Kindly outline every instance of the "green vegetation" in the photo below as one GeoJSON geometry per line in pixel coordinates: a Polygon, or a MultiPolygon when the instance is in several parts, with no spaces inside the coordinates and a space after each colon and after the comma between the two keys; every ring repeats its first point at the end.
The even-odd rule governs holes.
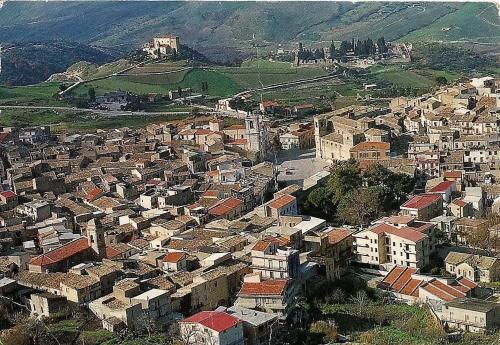
{"type": "Polygon", "coordinates": [[[349,160],[345,162],[339,163],[332,168],[330,177],[327,182],[311,191],[307,196],[304,207],[304,212],[343,224],[365,225],[384,212],[389,212],[399,207],[413,190],[415,185],[415,180],[407,175],[400,173],[394,173],[380,165],[371,165],[362,175],[356,161],[349,160]]]}
{"type": "MultiPolygon", "coordinates": [[[[51,125],[56,132],[69,132],[88,131],[98,129],[103,129],[127,127],[143,127],[151,123],[181,120],[191,116],[187,114],[163,115],[137,115],[110,117],[102,117],[94,115],[90,111],[68,110],[49,110],[47,109],[33,110],[9,109],[3,110],[0,116],[0,125],[9,126],[49,125],[51,125]]],[[[168,109],[171,111],[192,111],[192,108],[186,108],[182,109],[168,109]]]]}
{"type": "Polygon", "coordinates": [[[494,4],[482,3],[466,3],[455,11],[440,18],[431,24],[423,28],[416,30],[398,40],[404,42],[411,41],[415,42],[420,41],[464,41],[473,40],[479,42],[489,42],[498,44],[498,38],[500,35],[500,21],[494,4]]]}
{"type": "MultiPolygon", "coordinates": [[[[203,42],[204,46],[220,46],[224,44],[242,49],[253,50],[249,42],[255,36],[257,42],[324,41],[349,39],[353,37],[384,37],[388,40],[393,40],[430,26],[440,18],[461,9],[465,5],[448,3],[417,5],[402,3],[290,3],[210,3],[172,2],[130,3],[113,2],[105,5],[89,2],[53,3],[43,4],[24,2],[7,2],[0,14],[0,20],[3,24],[0,30],[0,39],[14,41],[60,40],[88,42],[99,46],[118,47],[140,46],[153,32],[174,32],[181,37],[189,37],[192,42],[203,42]],[[66,28],[62,33],[60,27],[66,28]]],[[[457,25],[465,26],[470,19],[457,16],[457,25]]],[[[486,8],[491,4],[480,4],[478,10],[486,8]]],[[[469,33],[475,37],[479,33],[469,33]]]]}
{"type": "Polygon", "coordinates": [[[149,75],[137,76],[116,76],[101,80],[85,84],[85,86],[79,88],[74,92],[80,96],[85,94],[84,87],[93,87],[96,91],[96,95],[101,95],[107,92],[119,90],[126,91],[137,94],[158,93],[166,94],[171,90],[176,90],[180,87],[184,88],[188,87],[192,88],[195,92],[200,92],[202,88],[202,83],[207,81],[208,85],[207,93],[210,95],[228,96],[237,92],[242,89],[236,82],[222,74],[217,72],[199,69],[193,69],[193,70],[170,74],[158,75],[153,76],[149,75]]]}
{"type": "Polygon", "coordinates": [[[459,74],[464,73],[470,74],[486,72],[494,66],[497,66],[495,59],[484,54],[478,53],[462,45],[455,45],[436,43],[421,43],[415,43],[412,52],[412,59],[413,65],[416,70],[426,70],[445,71],[449,73],[455,73],[459,74]]]}
{"type": "MultiPolygon", "coordinates": [[[[57,94],[59,90],[59,83],[43,83],[32,86],[8,87],[0,87],[0,105],[32,105],[55,106],[65,106],[65,104],[57,99],[57,94]]],[[[3,117],[0,113],[0,119],[3,117]]]]}
{"type": "Polygon", "coordinates": [[[18,109],[5,109],[0,115],[0,125],[9,126],[47,125],[66,123],[77,123],[81,121],[85,123],[89,116],[88,112],[69,110],[30,109],[26,110],[18,109]]]}

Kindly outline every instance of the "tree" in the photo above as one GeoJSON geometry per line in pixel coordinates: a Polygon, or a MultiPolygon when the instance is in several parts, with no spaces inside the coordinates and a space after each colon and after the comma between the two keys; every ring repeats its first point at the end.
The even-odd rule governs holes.
{"type": "Polygon", "coordinates": [[[366,307],[370,302],[370,300],[367,294],[364,290],[359,290],[355,295],[350,298],[351,303],[352,303],[358,306],[358,313],[361,315],[363,313],[364,307],[366,307]]]}
{"type": "Polygon", "coordinates": [[[330,219],[334,216],[336,208],[332,201],[331,193],[329,189],[324,186],[316,188],[307,195],[306,202],[306,207],[311,213],[330,219]]]}
{"type": "Polygon", "coordinates": [[[91,102],[95,102],[96,97],[96,93],[94,88],[92,87],[91,86],[88,90],[88,94],[90,101],[91,102]]]}
{"type": "Polygon", "coordinates": [[[334,59],[336,56],[336,48],[334,42],[332,41],[330,46],[330,50],[329,55],[330,59],[334,59]]]}
{"type": "Polygon", "coordinates": [[[332,93],[328,95],[328,101],[329,99],[331,109],[334,110],[335,108],[335,102],[337,98],[337,96],[336,92],[332,92],[332,93]]]}
{"type": "Polygon", "coordinates": [[[449,82],[447,81],[446,77],[442,76],[439,76],[435,78],[436,84],[440,86],[445,85],[449,82]]]}
{"type": "Polygon", "coordinates": [[[338,163],[332,167],[330,177],[328,181],[328,187],[332,195],[332,199],[336,205],[352,190],[361,187],[362,181],[360,171],[357,163],[353,160],[349,160],[347,161],[338,163]]]}
{"type": "Polygon", "coordinates": [[[340,288],[336,288],[332,293],[330,297],[331,301],[336,304],[338,304],[344,301],[345,301],[345,292],[340,288]]]}
{"type": "Polygon", "coordinates": [[[338,217],[343,221],[353,225],[358,225],[362,227],[368,224],[380,214],[382,206],[381,199],[383,194],[380,187],[368,187],[366,188],[361,188],[355,189],[348,193],[340,202],[338,206],[338,217]]]}

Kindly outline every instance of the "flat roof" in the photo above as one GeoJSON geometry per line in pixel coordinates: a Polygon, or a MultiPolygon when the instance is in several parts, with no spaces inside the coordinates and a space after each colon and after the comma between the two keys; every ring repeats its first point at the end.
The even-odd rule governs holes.
{"type": "Polygon", "coordinates": [[[466,299],[464,300],[460,300],[448,302],[445,304],[446,306],[474,311],[483,312],[487,312],[495,308],[500,305],[499,303],[484,300],[476,299],[466,299]]]}
{"type": "Polygon", "coordinates": [[[133,299],[138,300],[147,300],[158,297],[165,294],[169,294],[168,293],[166,290],[156,289],[152,289],[134,297],[133,298],[133,299]]]}

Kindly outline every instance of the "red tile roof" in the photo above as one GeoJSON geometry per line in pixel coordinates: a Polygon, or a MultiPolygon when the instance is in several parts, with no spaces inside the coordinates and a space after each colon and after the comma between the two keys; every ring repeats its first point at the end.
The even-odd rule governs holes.
{"type": "Polygon", "coordinates": [[[90,247],[88,243],[87,237],[82,237],[80,238],[69,242],[62,246],[34,258],[30,260],[30,265],[41,266],[41,267],[60,262],[85,251],[90,247]]]}
{"type": "Polygon", "coordinates": [[[208,211],[209,214],[213,216],[221,216],[230,212],[240,206],[243,202],[239,199],[232,197],[227,199],[226,199],[216,205],[208,211]]]}
{"type": "Polygon", "coordinates": [[[288,279],[274,279],[272,280],[267,280],[260,282],[244,282],[240,290],[239,295],[282,295],[288,282],[288,279]]]}
{"type": "Polygon", "coordinates": [[[418,279],[418,276],[413,275],[419,271],[415,268],[396,266],[386,275],[383,281],[379,285],[379,287],[386,290],[403,294],[408,296],[419,297],[419,289],[420,287],[437,298],[438,298],[444,301],[450,301],[459,298],[464,298],[469,291],[477,286],[476,284],[462,277],[454,281],[446,283],[434,278],[428,281],[418,279]],[[460,284],[462,279],[465,279],[464,284],[460,284]]]}
{"type": "Polygon", "coordinates": [[[423,289],[441,300],[448,302],[453,300],[455,297],[447,293],[442,290],[431,284],[425,284],[420,287],[423,289]]]}
{"type": "Polygon", "coordinates": [[[460,171],[445,171],[443,174],[444,178],[451,178],[455,179],[462,178],[462,172],[460,171]]]}
{"type": "Polygon", "coordinates": [[[220,194],[220,191],[216,190],[206,190],[201,196],[201,197],[210,198],[218,198],[220,194]]]}
{"type": "Polygon", "coordinates": [[[197,323],[213,330],[220,333],[236,325],[240,322],[237,318],[224,312],[212,311],[202,311],[187,318],[181,321],[181,323],[197,323]]]}
{"type": "Polygon", "coordinates": [[[111,244],[107,246],[106,245],[105,251],[107,260],[108,259],[112,259],[117,258],[131,249],[127,244],[123,243],[120,243],[116,244],[111,244]]]}
{"type": "Polygon", "coordinates": [[[470,289],[473,289],[477,287],[478,285],[475,283],[466,278],[462,277],[458,277],[460,278],[457,278],[457,282],[461,285],[466,287],[470,289]]]}
{"type": "Polygon", "coordinates": [[[370,229],[370,230],[376,234],[389,234],[393,235],[415,242],[417,242],[427,237],[428,236],[420,232],[407,227],[400,229],[390,225],[386,224],[380,224],[370,229]]]}
{"type": "Polygon", "coordinates": [[[274,243],[278,245],[279,246],[284,246],[288,244],[288,242],[285,238],[279,237],[267,237],[267,238],[260,240],[253,246],[252,250],[259,251],[265,251],[270,245],[274,243]]]}
{"type": "Polygon", "coordinates": [[[166,254],[163,259],[164,262],[176,263],[180,261],[186,254],[183,252],[170,252],[166,254]]]}
{"type": "Polygon", "coordinates": [[[401,208],[416,209],[418,210],[423,209],[440,200],[441,196],[437,194],[421,194],[415,196],[402,205],[401,208]]]}
{"type": "Polygon", "coordinates": [[[16,194],[14,192],[10,191],[5,191],[1,193],[0,193],[3,197],[7,198],[7,199],[16,197],[16,194]]]}
{"type": "Polygon", "coordinates": [[[296,199],[295,197],[289,194],[284,194],[279,197],[271,202],[268,206],[275,209],[279,209],[295,201],[296,199]]]}
{"type": "Polygon", "coordinates": [[[452,203],[460,207],[465,207],[467,205],[467,201],[466,203],[463,199],[456,199],[452,201],[452,203]]]}
{"type": "Polygon", "coordinates": [[[361,142],[356,145],[350,149],[351,152],[364,151],[378,150],[382,150],[387,151],[385,150],[390,150],[390,144],[385,142],[361,142]]]}
{"type": "Polygon", "coordinates": [[[430,190],[431,193],[441,193],[445,192],[450,189],[455,182],[453,181],[444,181],[435,186],[431,189],[430,190]]]}
{"type": "Polygon", "coordinates": [[[348,229],[334,229],[328,233],[328,238],[329,244],[333,245],[338,243],[352,235],[352,231],[348,229]]]}
{"type": "Polygon", "coordinates": [[[99,188],[95,187],[97,188],[93,188],[87,195],[86,199],[89,201],[93,201],[102,194],[103,190],[99,188]]]}
{"type": "Polygon", "coordinates": [[[197,129],[195,133],[195,135],[207,135],[212,133],[213,132],[207,129],[197,129]]]}

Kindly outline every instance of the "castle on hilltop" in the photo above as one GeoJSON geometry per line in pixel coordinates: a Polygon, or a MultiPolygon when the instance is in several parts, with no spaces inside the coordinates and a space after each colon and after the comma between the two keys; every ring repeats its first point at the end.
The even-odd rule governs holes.
{"type": "Polygon", "coordinates": [[[152,37],[154,38],[143,46],[143,51],[147,52],[150,55],[156,58],[167,55],[172,54],[179,52],[180,45],[178,36],[170,35],[162,35],[164,36],[152,37]]]}

